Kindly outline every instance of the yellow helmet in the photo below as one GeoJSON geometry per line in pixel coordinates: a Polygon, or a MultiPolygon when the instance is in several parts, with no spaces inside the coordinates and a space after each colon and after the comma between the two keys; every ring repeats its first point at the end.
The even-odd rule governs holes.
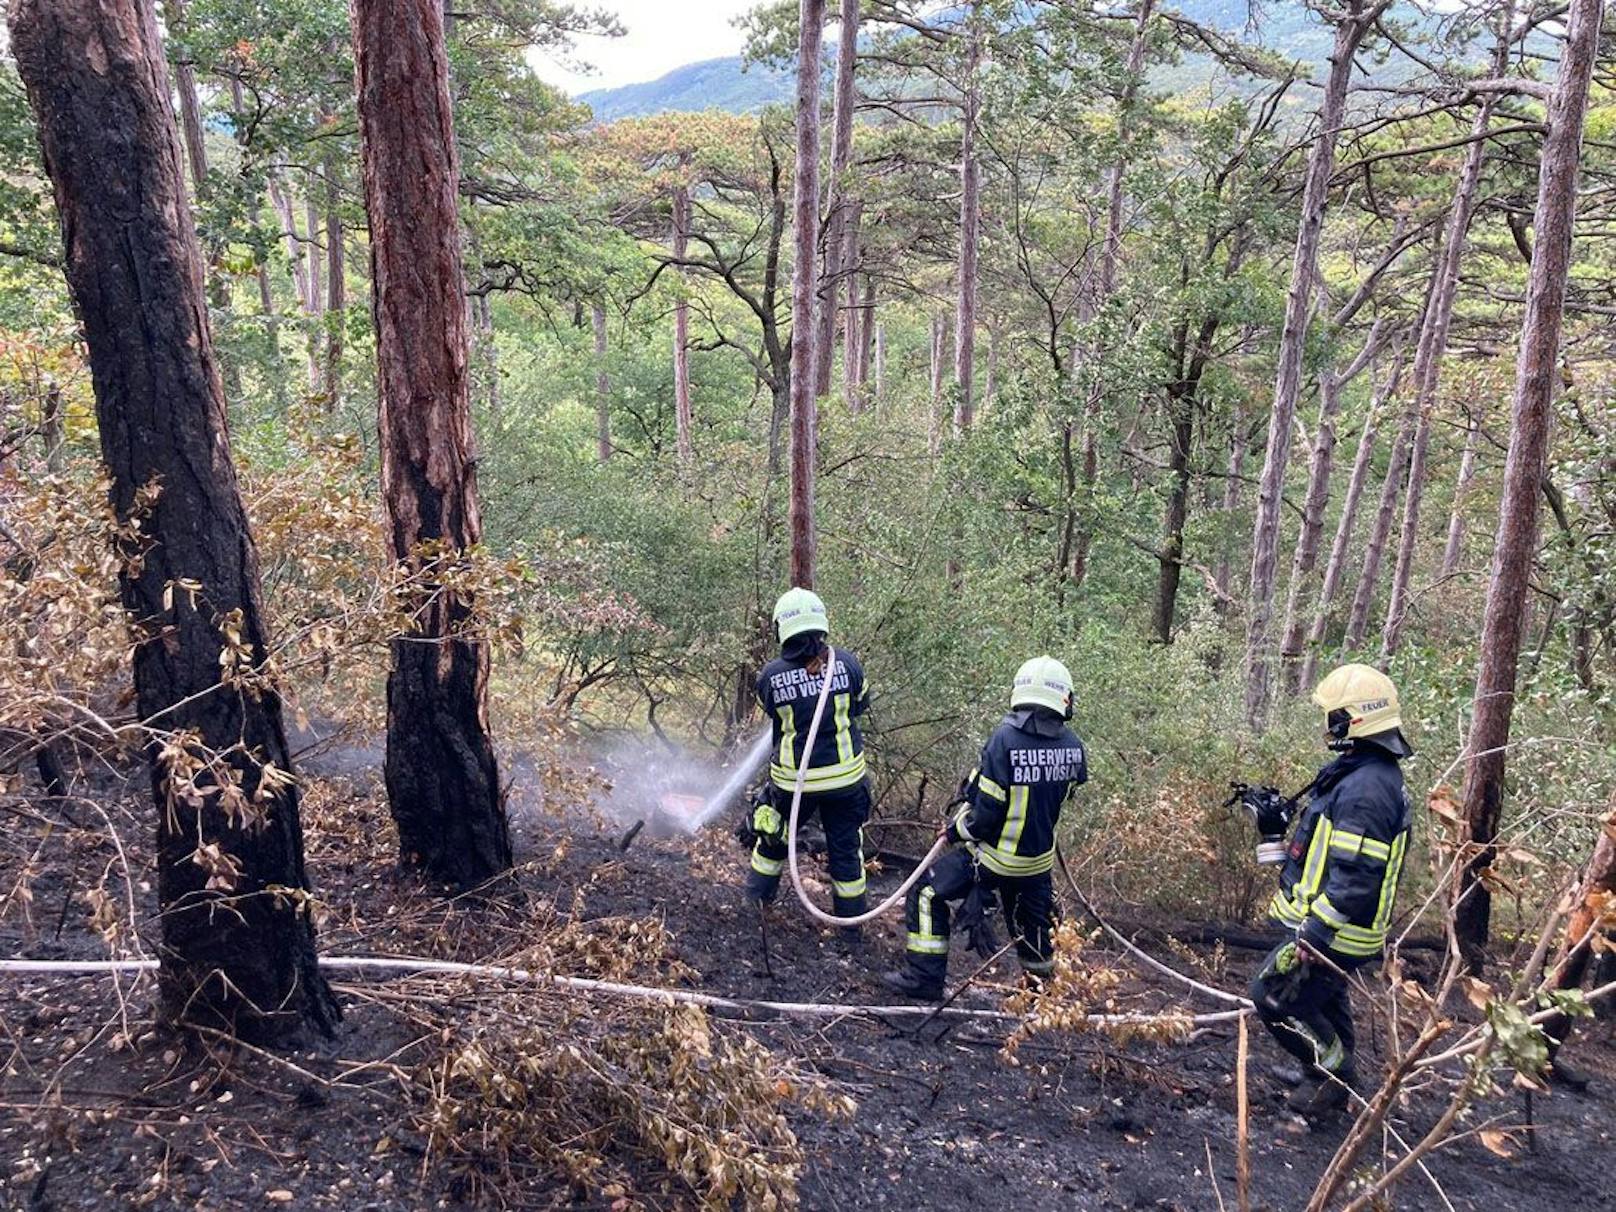
{"type": "Polygon", "coordinates": [[[799,634],[811,632],[828,633],[828,615],[823,601],[814,592],[794,586],[779,598],[774,608],[773,617],[777,639],[782,643],[799,634]]]}
{"type": "Polygon", "coordinates": [[[1394,684],[1383,672],[1365,664],[1353,663],[1341,666],[1329,673],[1313,692],[1312,702],[1326,713],[1328,731],[1333,741],[1342,742],[1358,739],[1373,739],[1383,734],[1402,730],[1398,693],[1394,684]]]}
{"type": "Polygon", "coordinates": [[[1073,689],[1071,675],[1063,663],[1047,655],[1033,658],[1023,663],[1015,676],[1010,697],[1011,709],[1023,706],[1040,705],[1048,708],[1070,719],[1073,689]]]}

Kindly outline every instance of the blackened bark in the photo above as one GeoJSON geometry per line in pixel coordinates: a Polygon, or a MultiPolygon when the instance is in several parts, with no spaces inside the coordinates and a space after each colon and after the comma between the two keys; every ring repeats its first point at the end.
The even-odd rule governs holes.
{"type": "MultiPolygon", "coordinates": [[[[1577,989],[1584,980],[1595,954],[1595,946],[1610,897],[1616,893],[1616,809],[1607,816],[1598,836],[1593,853],[1584,871],[1577,895],[1577,905],[1568,919],[1561,953],[1546,983],[1552,988],[1560,990],[1577,989]]],[[[1549,1044],[1551,1059],[1568,1038],[1572,1027],[1571,1017],[1561,1012],[1545,1022],[1542,1027],[1549,1044]]]]}
{"type": "Polygon", "coordinates": [[[1484,962],[1492,900],[1482,877],[1492,862],[1503,799],[1503,785],[1530,576],[1539,531],[1539,498],[1546,468],[1566,289],[1571,256],[1580,147],[1604,6],[1603,0],[1572,0],[1557,79],[1548,109],[1548,128],[1542,151],[1534,222],[1535,244],[1529,278],[1497,535],[1481,636],[1481,654],[1473,701],[1474,715],[1468,740],[1463,811],[1468,841],[1479,848],[1466,870],[1455,914],[1455,935],[1470,967],[1478,970],[1484,962]]]}
{"type": "Polygon", "coordinates": [[[12,47],[35,114],[66,244],[66,273],[89,350],[100,439],[115,517],[141,534],[119,571],[122,602],[137,637],[132,664],[138,716],[150,729],[147,753],[157,808],[158,893],[161,915],[160,1013],[169,1021],[221,1027],[251,1038],[278,1040],[308,1027],[330,1034],[340,1011],[317,967],[298,806],[278,693],[264,670],[269,647],[261,609],[257,559],[231,461],[225,406],[203,292],[203,257],[190,220],[162,47],[151,0],[21,0],[10,12],[12,47]],[[194,595],[174,588],[183,578],[201,585],[194,595]]]}
{"type": "MultiPolygon", "coordinates": [[[[353,0],[352,13],[364,182],[370,232],[374,322],[377,335],[381,474],[391,557],[415,570],[428,558],[453,559],[480,542],[481,530],[469,396],[470,379],[457,201],[459,167],[452,122],[441,11],[435,0],[353,0]]],[[[475,624],[474,604],[463,595],[427,584],[415,602],[414,631],[392,642],[385,779],[403,861],[458,889],[473,888],[509,868],[511,849],[487,719],[488,648],[464,633],[475,624]]]]}
{"type": "Polygon", "coordinates": [[[813,589],[816,570],[815,485],[817,442],[815,329],[817,281],[816,249],[818,218],[819,95],[821,48],[826,0],[800,0],[800,32],[796,100],[796,148],[793,203],[794,242],[790,390],[790,452],[791,482],[789,511],[791,584],[813,589]]]}

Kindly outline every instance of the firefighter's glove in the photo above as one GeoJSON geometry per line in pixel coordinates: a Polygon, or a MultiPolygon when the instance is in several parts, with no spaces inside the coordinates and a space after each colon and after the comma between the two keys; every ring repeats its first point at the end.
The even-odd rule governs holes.
{"type": "Polygon", "coordinates": [[[992,924],[988,900],[980,886],[973,888],[963,901],[956,917],[956,928],[967,933],[970,948],[986,960],[997,953],[999,946],[992,924]]]}
{"type": "Polygon", "coordinates": [[[751,821],[752,831],[757,838],[776,842],[783,841],[785,833],[785,822],[782,815],[771,801],[754,805],[751,821]]]}
{"type": "Polygon", "coordinates": [[[1273,962],[1274,971],[1282,977],[1298,970],[1303,962],[1303,957],[1298,943],[1292,942],[1283,945],[1276,953],[1273,962]]]}

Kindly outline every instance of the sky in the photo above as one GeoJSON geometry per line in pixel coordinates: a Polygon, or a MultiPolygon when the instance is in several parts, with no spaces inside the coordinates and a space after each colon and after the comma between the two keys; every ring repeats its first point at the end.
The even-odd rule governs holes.
{"type": "Polygon", "coordinates": [[[583,7],[597,7],[616,12],[627,32],[624,37],[580,39],[575,56],[596,69],[593,73],[577,72],[547,56],[535,55],[533,65],[540,77],[570,93],[652,80],[685,63],[736,54],[742,46],[742,34],[731,23],[735,16],[753,7],[758,0],[594,0],[583,7]]]}

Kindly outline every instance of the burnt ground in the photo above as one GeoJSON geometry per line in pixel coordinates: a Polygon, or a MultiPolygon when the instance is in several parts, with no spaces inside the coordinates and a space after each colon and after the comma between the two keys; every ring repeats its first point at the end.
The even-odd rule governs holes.
{"type": "MultiPolygon", "coordinates": [[[[0,978],[0,1204],[8,1208],[462,1207],[472,1202],[460,1175],[433,1163],[403,1076],[426,1034],[411,997],[442,995],[401,981],[344,984],[345,1018],[336,1040],[312,1042],[277,1059],[214,1040],[187,1043],[150,1030],[149,987],[124,985],[125,1011],[110,979],[0,978]]],[[[917,1033],[902,1022],[755,1020],[744,1029],[798,1065],[826,1076],[859,1104],[850,1120],[794,1110],[791,1121],[806,1155],[800,1199],[807,1209],[985,1208],[1106,1210],[1234,1208],[1235,1031],[1216,1027],[1181,1044],[1122,1043],[1098,1034],[1035,1036],[1007,1061],[1002,1030],[934,1021],[917,1033]]],[[[526,909],[447,907],[386,866],[389,827],[374,790],[379,753],[363,747],[310,758],[304,768],[324,780],[306,807],[311,872],[330,909],[321,938],[326,952],[497,959],[484,926],[491,913],[519,932],[522,913],[657,919],[667,924],[688,986],[735,998],[885,1004],[879,973],[902,957],[898,915],[868,929],[864,953],[850,955],[784,896],[771,915],[771,976],[761,971],[756,914],[739,899],[746,858],[721,821],[696,839],[640,837],[626,852],[617,847],[623,826],[573,814],[562,820],[534,811],[536,770],[517,762],[513,799],[526,909]]],[[[1616,1105],[1616,1054],[1607,1022],[1584,1028],[1568,1055],[1593,1078],[1587,1089],[1525,1098],[1514,1092],[1479,1107],[1463,1137],[1429,1158],[1429,1168],[1454,1209],[1616,1209],[1616,1168],[1607,1165],[1616,1105]],[[1513,1129],[1502,1158],[1481,1143],[1482,1128],[1513,1129]]],[[[88,811],[6,796],[14,844],[0,854],[0,948],[10,957],[101,958],[107,947],[93,932],[83,889],[112,859],[88,811]]],[[[1346,1122],[1310,1129],[1284,1112],[1265,1069],[1279,1053],[1252,1036],[1252,1206],[1277,1210],[1302,1209],[1346,1122]]],[[[521,1207],[693,1207],[689,1191],[644,1165],[625,1196],[588,1194],[539,1169],[508,1175],[505,1191],[521,1207]]],[[[1177,960],[1233,989],[1259,955],[1235,950],[1227,958],[1179,947],[1177,960]]],[[[1129,1008],[1183,1006],[1173,993],[1130,974],[1115,999],[1129,1008]]],[[[1400,1109],[1393,1125],[1408,1139],[1422,1135],[1440,1108],[1430,1096],[1400,1109]]],[[[996,1007],[1014,974],[996,966],[958,1004],[996,1007]]],[[[1396,1190],[1396,1208],[1441,1208],[1432,1185],[1415,1175],[1396,1190]]],[[[144,862],[137,816],[122,831],[138,878],[144,862]]],[[[979,962],[955,949],[956,979],[979,962]]],[[[871,881],[876,896],[899,879],[892,870],[871,881]]],[[[143,778],[134,777],[131,814],[139,809],[143,778]]],[[[1372,1068],[1377,1049],[1368,1038],[1362,1060],[1372,1068]]]]}

